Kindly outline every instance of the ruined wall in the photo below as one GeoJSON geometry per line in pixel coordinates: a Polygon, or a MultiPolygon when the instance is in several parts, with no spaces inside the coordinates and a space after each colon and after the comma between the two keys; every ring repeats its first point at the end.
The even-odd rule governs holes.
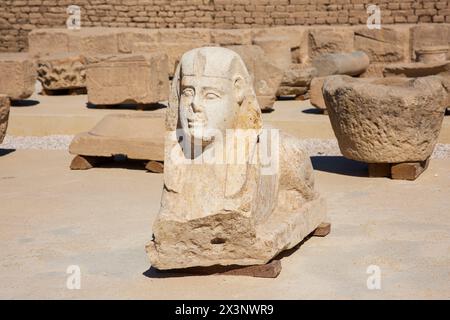
{"type": "Polygon", "coordinates": [[[382,24],[432,22],[439,23],[450,22],[450,1],[442,0],[296,0],[128,0],[0,0],[0,51],[21,51],[27,48],[27,34],[31,29],[50,27],[64,27],[67,17],[66,9],[70,4],[80,5],[82,12],[82,26],[90,27],[94,26],[117,27],[162,28],[205,27],[214,28],[243,28],[282,25],[331,25],[360,24],[366,22],[368,15],[366,11],[369,4],[378,4],[381,9],[382,24]]]}

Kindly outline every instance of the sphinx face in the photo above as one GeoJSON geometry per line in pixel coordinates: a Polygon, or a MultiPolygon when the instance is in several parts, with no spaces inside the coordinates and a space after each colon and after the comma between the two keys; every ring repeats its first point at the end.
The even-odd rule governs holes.
{"type": "Polygon", "coordinates": [[[218,134],[224,134],[226,130],[234,128],[239,108],[232,80],[217,77],[189,76],[184,76],[181,80],[179,112],[181,125],[184,132],[192,141],[202,143],[203,145],[211,143],[218,134]]]}

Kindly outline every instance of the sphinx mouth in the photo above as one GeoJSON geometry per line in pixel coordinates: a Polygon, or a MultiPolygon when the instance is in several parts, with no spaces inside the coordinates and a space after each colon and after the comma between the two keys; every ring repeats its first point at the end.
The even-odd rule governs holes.
{"type": "Polygon", "coordinates": [[[191,128],[200,127],[202,127],[206,125],[206,121],[197,119],[188,119],[187,122],[188,122],[188,126],[191,128]]]}

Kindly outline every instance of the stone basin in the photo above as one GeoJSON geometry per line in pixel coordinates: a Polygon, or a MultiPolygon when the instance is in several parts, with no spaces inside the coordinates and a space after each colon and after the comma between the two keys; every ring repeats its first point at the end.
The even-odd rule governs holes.
{"type": "Polygon", "coordinates": [[[359,79],[341,75],[328,77],[325,81],[323,88],[323,93],[331,124],[338,141],[341,152],[347,158],[368,163],[394,163],[424,161],[431,155],[438,138],[445,111],[446,92],[442,83],[442,78],[435,76],[416,78],[395,78],[359,79]]]}

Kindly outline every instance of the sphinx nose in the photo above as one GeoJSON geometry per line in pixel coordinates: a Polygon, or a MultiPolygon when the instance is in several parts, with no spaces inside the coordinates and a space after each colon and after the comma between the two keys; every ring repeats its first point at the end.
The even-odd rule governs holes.
{"type": "Polygon", "coordinates": [[[193,112],[197,113],[199,112],[203,112],[204,109],[201,102],[197,99],[194,99],[191,104],[191,105],[193,112]]]}

